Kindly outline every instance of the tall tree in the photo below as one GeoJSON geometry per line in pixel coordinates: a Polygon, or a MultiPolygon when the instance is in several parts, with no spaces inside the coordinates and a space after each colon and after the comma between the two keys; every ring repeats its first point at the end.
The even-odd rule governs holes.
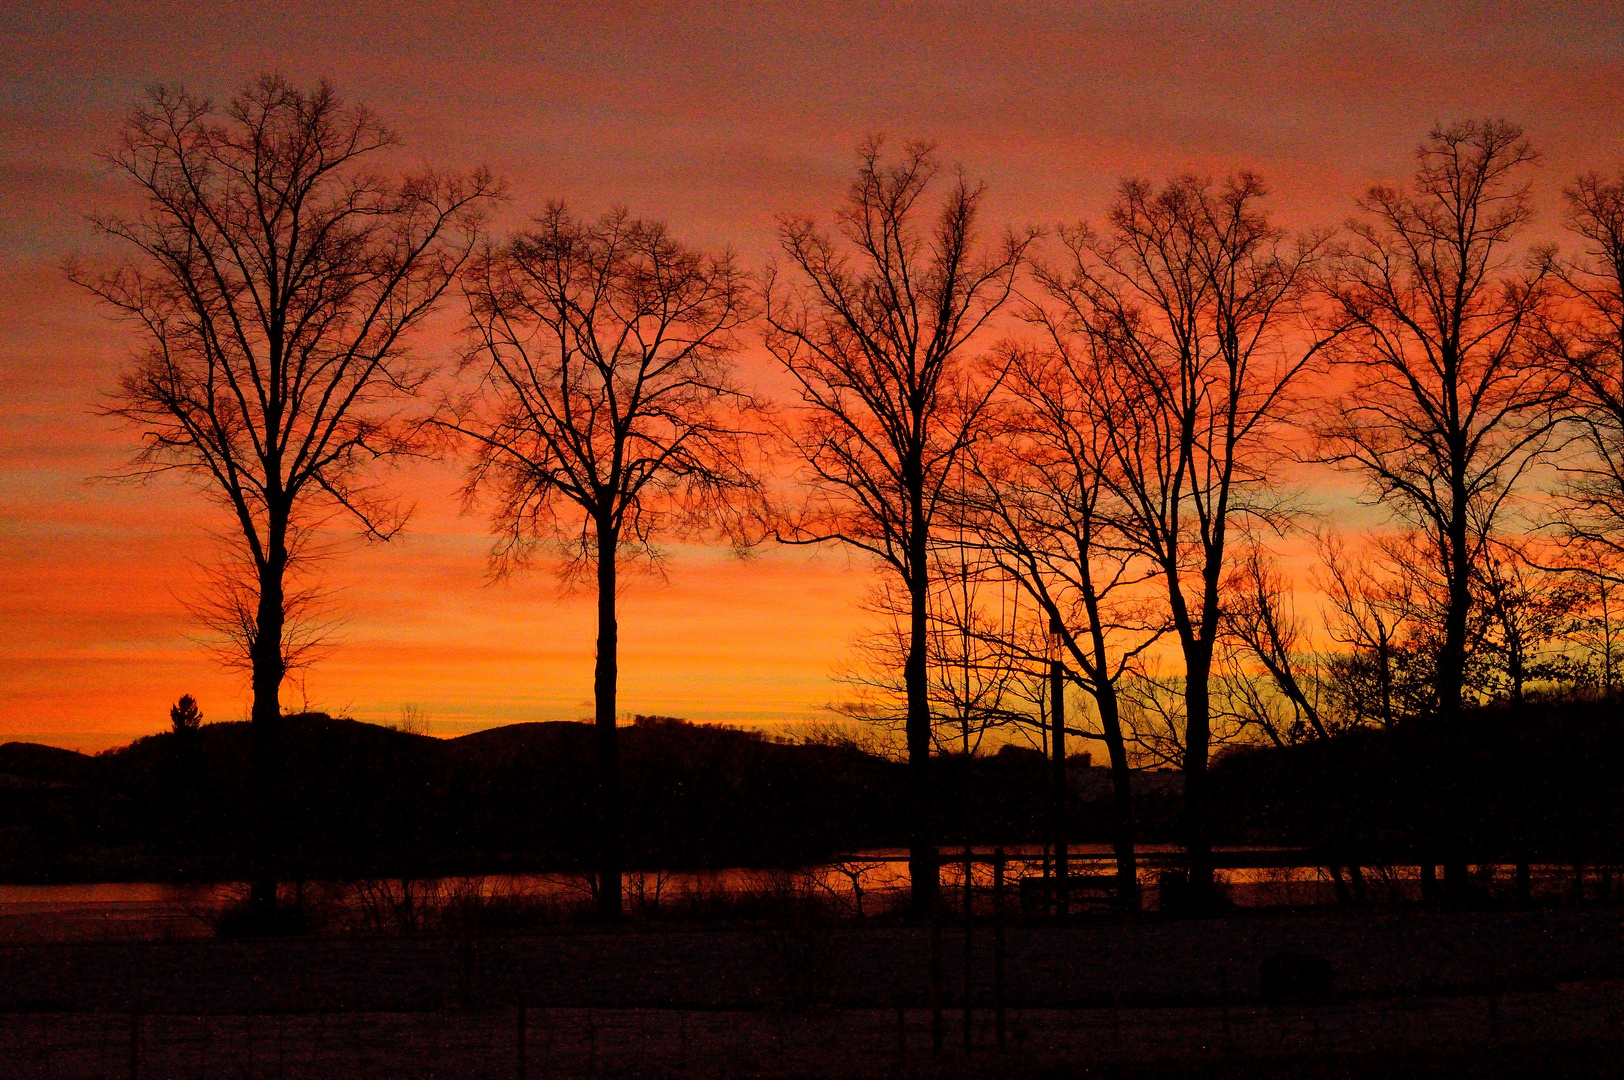
{"type": "Polygon", "coordinates": [[[1348,224],[1352,239],[1340,245],[1324,281],[1333,316],[1347,331],[1336,358],[1351,384],[1328,408],[1321,426],[1323,459],[1363,474],[1373,498],[1428,534],[1425,549],[1436,556],[1443,624],[1436,662],[1438,711],[1447,719],[1460,715],[1466,680],[1473,577],[1518,482],[1549,443],[1560,386],[1547,367],[1534,362],[1539,313],[1549,290],[1547,263],[1526,264],[1512,246],[1531,216],[1526,169],[1537,156],[1519,127],[1500,120],[1459,122],[1435,127],[1418,151],[1419,166],[1409,188],[1373,185],[1358,202],[1362,215],[1348,224]]]}
{"type": "Polygon", "coordinates": [[[780,538],[795,543],[839,542],[871,554],[898,577],[910,600],[905,670],[911,899],[916,913],[931,911],[938,901],[939,868],[930,776],[931,720],[926,671],[932,532],[954,465],[966,446],[997,377],[975,378],[969,343],[1012,294],[1015,278],[1033,236],[1006,233],[992,246],[981,243],[978,227],[985,187],[956,174],[939,200],[930,197],[940,170],[932,144],[908,143],[894,163],[883,160],[880,139],[861,145],[857,176],[836,216],[838,239],[809,218],[784,218],[778,233],[792,282],[775,266],[764,275],[766,345],[795,383],[802,407],[789,439],[804,463],[805,503],[780,531],[780,538]]]}
{"type": "Polygon", "coordinates": [[[1559,493],[1557,516],[1568,539],[1593,552],[1599,548],[1608,564],[1624,553],[1621,528],[1624,524],[1624,175],[1612,181],[1592,174],[1581,177],[1565,191],[1565,225],[1581,242],[1581,251],[1570,257],[1552,259],[1552,266],[1561,283],[1565,302],[1551,312],[1544,325],[1545,345],[1566,381],[1565,411],[1578,435],[1578,452],[1562,462],[1566,482],[1559,493]]]}
{"type": "Polygon", "coordinates": [[[1185,834],[1192,901],[1202,905],[1210,897],[1212,874],[1207,772],[1212,722],[1211,681],[1215,647],[1223,624],[1222,587],[1231,558],[1231,533],[1241,521],[1276,518],[1275,482],[1290,387],[1323,345],[1293,335],[1309,272],[1323,250],[1318,237],[1289,239],[1260,208],[1267,191],[1258,176],[1242,172],[1219,184],[1187,175],[1158,188],[1143,180],[1124,181],[1103,234],[1083,225],[1062,231],[1069,259],[1039,274],[1046,291],[1078,332],[1094,338],[1095,375],[1104,396],[1122,406],[1100,413],[1113,465],[1106,474],[1124,511],[1122,529],[1156,569],[1182,663],[1185,834]]]}
{"type": "Polygon", "coordinates": [[[1036,605],[1042,622],[1055,631],[1071,677],[1094,700],[1099,732],[1077,731],[1105,742],[1113,780],[1114,804],[1112,842],[1117,864],[1118,902],[1124,911],[1138,911],[1136,836],[1130,764],[1122,727],[1118,685],[1131,666],[1162,635],[1164,619],[1147,600],[1143,586],[1157,572],[1120,531],[1123,511],[1109,476],[1112,465],[1109,410],[1122,407],[1102,395],[1090,351],[1095,341],[1069,332],[1065,319],[1036,314],[1052,338],[1052,349],[1016,351],[986,439],[971,453],[978,484],[965,495],[961,511],[978,547],[1036,605]]]}
{"type": "Polygon", "coordinates": [[[426,172],[391,179],[379,167],[397,138],[369,110],[345,104],[326,81],[304,91],[274,74],[244,86],[224,108],[182,89],[156,88],[132,112],[108,163],[136,188],[141,210],[93,218],[98,229],[134,249],[128,260],[107,273],[72,265],[69,273],[136,328],[144,349],[123,377],[110,412],[142,433],[135,474],[176,472],[194,480],[232,514],[250,572],[235,614],[252,679],[252,722],[261,852],[252,897],[261,913],[275,902],[274,831],[266,790],[273,772],[281,686],[289,661],[287,574],[310,529],[346,517],[370,538],[388,539],[406,518],[368,476],[376,464],[415,450],[417,429],[405,411],[431,370],[405,348],[473,250],[496,185],[483,170],[465,178],[426,172]]]}
{"type": "Polygon", "coordinates": [[[492,559],[498,574],[523,567],[540,547],[561,553],[564,579],[595,578],[598,622],[594,691],[598,774],[597,899],[601,915],[618,918],[622,903],[622,819],[617,731],[617,565],[630,559],[659,560],[661,541],[705,532],[744,546],[759,519],[761,483],[754,469],[756,403],[734,378],[735,332],[749,314],[747,281],[731,253],[702,253],[675,240],[661,223],[638,220],[619,208],[590,223],[554,203],[529,229],[479,255],[466,276],[474,344],[463,370],[475,382],[442,425],[470,442],[473,456],[464,490],[469,500],[490,499],[498,540],[492,559]]]}

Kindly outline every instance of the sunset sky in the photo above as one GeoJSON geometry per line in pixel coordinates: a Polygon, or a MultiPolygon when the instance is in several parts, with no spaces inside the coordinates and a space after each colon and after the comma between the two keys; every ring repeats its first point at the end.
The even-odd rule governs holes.
{"type": "MultiPolygon", "coordinates": [[[[209,720],[244,717],[246,684],[206,655],[185,605],[211,549],[207,531],[227,524],[212,505],[177,483],[96,484],[129,457],[133,434],[94,414],[134,342],[63,276],[65,257],[107,255],[83,216],[126,196],[96,159],[146,85],[177,82],[220,99],[260,72],[275,69],[304,84],[329,76],[348,99],[366,103],[406,139],[405,164],[493,168],[513,195],[498,227],[511,227],[555,197],[592,216],[615,203],[664,220],[691,244],[734,247],[752,268],[771,255],[776,212],[828,214],[844,191],[857,142],[868,132],[937,139],[945,159],[988,181],[990,221],[1044,226],[1098,215],[1121,176],[1256,169],[1267,178],[1281,222],[1301,228],[1339,224],[1365,183],[1408,176],[1415,146],[1436,120],[1501,115],[1524,125],[1544,156],[1537,178],[1541,230],[1555,237],[1557,193],[1578,172],[1624,168],[1624,10],[1613,4],[967,4],[537,5],[510,15],[503,6],[393,3],[163,5],[7,5],[0,29],[0,519],[0,736],[96,750],[160,729],[180,693],[197,695],[209,720]]],[[[591,711],[593,612],[590,594],[563,596],[545,571],[492,585],[485,574],[485,518],[458,512],[455,464],[419,465],[390,479],[419,509],[402,540],[347,551],[328,571],[345,619],[338,644],[283,701],[385,722],[415,703],[440,735],[521,720],[585,718],[591,711]]],[[[621,601],[620,709],[742,724],[815,721],[843,691],[830,677],[862,620],[855,606],[874,579],[871,565],[843,554],[765,549],[745,564],[720,551],[679,549],[666,581],[634,578],[621,601]]],[[[754,344],[742,361],[750,378],[768,382],[767,363],[754,344]]],[[[450,356],[449,339],[423,340],[426,355],[450,356]]]]}

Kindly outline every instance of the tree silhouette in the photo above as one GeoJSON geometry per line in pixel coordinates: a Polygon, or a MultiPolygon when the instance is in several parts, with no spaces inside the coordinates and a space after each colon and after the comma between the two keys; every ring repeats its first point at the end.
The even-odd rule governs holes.
{"type": "Polygon", "coordinates": [[[927,670],[932,529],[955,462],[967,444],[997,377],[975,380],[968,353],[970,341],[1009,297],[1032,235],[1005,234],[990,249],[979,242],[977,226],[985,189],[957,175],[934,210],[928,198],[940,169],[931,143],[907,143],[895,163],[882,160],[882,142],[874,137],[860,146],[858,174],[836,216],[839,240],[809,218],[785,217],[778,238],[795,280],[788,282],[775,266],[764,275],[766,346],[794,381],[800,398],[799,423],[786,435],[804,464],[805,503],[777,534],[790,543],[840,542],[875,557],[899,578],[908,595],[908,645],[904,664],[911,881],[916,914],[934,909],[939,891],[936,832],[929,774],[932,729],[927,670]]]}
{"type": "MultiPolygon", "coordinates": [[[[236,616],[252,677],[257,799],[266,800],[287,655],[288,575],[304,536],[327,521],[347,517],[368,537],[387,539],[406,518],[368,477],[376,463],[413,451],[415,430],[403,410],[429,373],[404,347],[471,253],[495,185],[483,171],[464,179],[428,172],[390,180],[371,166],[398,139],[364,108],[345,104],[326,81],[307,92],[268,74],[240,90],[224,108],[182,89],[156,88],[132,113],[109,164],[135,186],[143,208],[131,216],[109,214],[92,219],[99,230],[135,249],[129,260],[107,273],[70,265],[70,274],[133,325],[144,345],[107,411],[138,429],[142,446],[132,469],[137,476],[175,471],[195,481],[233,515],[251,577],[238,597],[236,616]]],[[[274,866],[261,865],[252,891],[256,906],[274,904],[274,866]]],[[[271,841],[270,805],[260,806],[263,864],[271,841]]]]}
{"type": "MultiPolygon", "coordinates": [[[[1121,720],[1118,685],[1134,661],[1165,632],[1165,617],[1148,603],[1144,586],[1158,571],[1132,544],[1121,528],[1126,511],[1113,489],[1109,410],[1124,407],[1103,395],[1091,352],[1094,340],[1068,331],[1065,317],[1038,310],[1034,317],[1051,339],[1049,348],[1016,351],[989,426],[994,437],[979,442],[970,455],[978,482],[960,508],[976,544],[1010,581],[1035,603],[1041,623],[1054,631],[1071,681],[1079,684],[1095,703],[1100,729],[1076,732],[1105,742],[1113,780],[1113,847],[1117,864],[1118,901],[1124,911],[1138,911],[1136,835],[1129,760],[1121,720]]],[[[1055,766],[1064,777],[1064,757],[1055,766]]]]}
{"type": "Polygon", "coordinates": [[[1321,458],[1362,473],[1374,498],[1423,530],[1441,582],[1442,635],[1436,660],[1438,709],[1446,718],[1460,715],[1466,679],[1473,578],[1505,505],[1525,471],[1548,445],[1560,388],[1547,367],[1533,362],[1538,315],[1548,293],[1547,265],[1518,269],[1510,246],[1530,217],[1529,186],[1521,174],[1536,155],[1519,127],[1502,121],[1465,121],[1435,128],[1418,152],[1419,166],[1409,190],[1377,184],[1358,202],[1364,216],[1349,223],[1353,239],[1339,247],[1326,283],[1333,314],[1348,330],[1336,358],[1354,382],[1323,419],[1321,458]]]}
{"type": "Polygon", "coordinates": [[[482,254],[469,271],[467,287],[474,343],[463,372],[477,382],[442,426],[468,440],[473,454],[465,489],[468,500],[489,499],[498,540],[492,559],[499,575],[524,566],[540,546],[562,552],[566,581],[595,572],[598,606],[597,658],[594,685],[598,764],[597,812],[598,902],[605,917],[619,917],[622,899],[621,804],[616,722],[617,658],[616,563],[629,557],[660,558],[659,540],[709,530],[742,547],[759,531],[762,485],[754,469],[757,403],[734,379],[735,332],[749,313],[747,284],[731,253],[709,254],[681,245],[660,223],[637,220],[621,209],[584,223],[555,203],[526,231],[482,254]]]}
{"type": "Polygon", "coordinates": [[[1228,678],[1243,719],[1254,719],[1276,745],[1309,737],[1325,738],[1328,732],[1320,712],[1317,692],[1304,673],[1301,646],[1306,633],[1289,603],[1290,586],[1262,549],[1254,545],[1232,570],[1226,583],[1225,628],[1233,646],[1228,678]],[[1269,701],[1257,688],[1258,681],[1241,669],[1246,658],[1255,659],[1292,712],[1288,723],[1275,720],[1269,701]]]}
{"type": "Polygon", "coordinates": [[[1278,500],[1271,494],[1282,454],[1280,437],[1292,383],[1322,347],[1321,341],[1296,341],[1291,334],[1310,270],[1322,252],[1319,238],[1288,239],[1259,206],[1267,192],[1260,178],[1244,171],[1219,184],[1185,175],[1157,189],[1144,180],[1124,181],[1103,234],[1081,225],[1062,232],[1070,259],[1041,275],[1048,294],[1064,311],[1072,331],[1089,336],[1101,395],[1119,406],[1099,413],[1112,465],[1103,475],[1123,509],[1121,526],[1130,541],[1156,568],[1182,663],[1182,733],[1173,733],[1185,775],[1185,835],[1193,901],[1205,903],[1212,879],[1207,770],[1212,730],[1211,680],[1215,649],[1223,626],[1223,584],[1231,561],[1231,533],[1244,521],[1277,521],[1278,500]]]}
{"type": "Polygon", "coordinates": [[[1326,600],[1325,629],[1329,638],[1348,651],[1329,657],[1328,685],[1343,725],[1392,727],[1399,719],[1421,712],[1423,702],[1436,700],[1436,688],[1428,660],[1420,655],[1434,612],[1427,607],[1428,595],[1418,579],[1426,577],[1424,568],[1415,573],[1413,536],[1377,537],[1366,551],[1351,555],[1344,540],[1329,534],[1318,536],[1320,567],[1318,586],[1326,600]]]}
{"type": "MultiPolygon", "coordinates": [[[[1565,190],[1567,227],[1581,240],[1582,250],[1574,257],[1553,259],[1552,266],[1563,287],[1567,303],[1551,313],[1544,326],[1545,345],[1565,379],[1564,410],[1577,431],[1582,452],[1561,462],[1565,481],[1558,493],[1557,517],[1568,539],[1591,552],[1600,552],[1605,562],[1615,562],[1624,549],[1620,528],[1624,523],[1624,174],[1611,181],[1589,173],[1565,190]]],[[[1595,560],[1586,557],[1585,566],[1596,569],[1595,560]]]]}
{"type": "Polygon", "coordinates": [[[202,724],[202,713],[196,701],[190,694],[182,696],[170,710],[172,729],[175,734],[184,736],[195,732],[202,724]]]}

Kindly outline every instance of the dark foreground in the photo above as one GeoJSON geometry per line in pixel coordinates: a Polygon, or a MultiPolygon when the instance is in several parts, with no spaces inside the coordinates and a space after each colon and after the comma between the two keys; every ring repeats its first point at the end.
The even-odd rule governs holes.
{"type": "Polygon", "coordinates": [[[517,1009],[416,1013],[142,1016],[134,1047],[129,1014],[25,1014],[0,1016],[0,1073],[8,1077],[648,1077],[679,1076],[734,1077],[1034,1076],[1187,1077],[1616,1077],[1624,1068],[1624,1041],[1618,1034],[1618,1003],[1623,983],[1552,994],[1507,996],[1495,1031],[1480,1003],[1459,1000],[1368,1003],[1273,1011],[1238,1006],[1229,1010],[1227,1035],[1218,1009],[1023,1010],[1008,1016],[1005,1050],[996,1049],[990,1022],[975,1022],[976,1049],[964,1055],[957,1018],[945,1025],[943,1054],[933,1055],[929,1013],[908,1012],[900,1030],[893,1011],[842,1011],[805,1014],[552,1009],[526,1012],[522,1063],[517,1009]]]}
{"type": "Polygon", "coordinates": [[[0,950],[0,1077],[438,1077],[1031,1075],[1177,1076],[1616,1076],[1624,1072],[1624,918],[1616,908],[1518,913],[1345,912],[1146,925],[1011,929],[1007,939],[1008,997],[1001,1050],[993,1001],[991,931],[977,929],[971,953],[970,1053],[964,1051],[962,928],[943,931],[940,1051],[934,1047],[929,930],[789,926],[724,929],[636,929],[483,939],[410,938],[8,946],[0,950]],[[1335,968],[1335,995],[1321,1003],[1265,1004],[1258,965],[1285,950],[1313,953],[1335,968]]]}

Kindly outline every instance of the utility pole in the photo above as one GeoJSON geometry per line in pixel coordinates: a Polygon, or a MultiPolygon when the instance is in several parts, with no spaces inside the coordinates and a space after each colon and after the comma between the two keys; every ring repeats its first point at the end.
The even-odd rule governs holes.
{"type": "MultiPolygon", "coordinates": [[[[972,604],[964,530],[962,521],[959,528],[960,598],[958,617],[960,636],[960,658],[963,678],[960,712],[963,758],[963,805],[966,816],[964,824],[962,899],[963,921],[963,985],[962,1024],[963,1051],[968,1059],[973,1049],[972,958],[973,870],[972,828],[974,772],[972,756],[971,727],[972,676],[970,651],[972,642],[970,616],[972,604]]],[[[961,499],[966,488],[962,456],[959,463],[961,499]]]]}
{"type": "Polygon", "coordinates": [[[1066,835],[1066,812],[1068,801],[1064,715],[1064,683],[1065,671],[1062,661],[1063,630],[1058,614],[1050,617],[1049,633],[1052,724],[1053,849],[1057,890],[1056,895],[1057,911],[1062,922],[1069,921],[1069,858],[1066,835]]]}

